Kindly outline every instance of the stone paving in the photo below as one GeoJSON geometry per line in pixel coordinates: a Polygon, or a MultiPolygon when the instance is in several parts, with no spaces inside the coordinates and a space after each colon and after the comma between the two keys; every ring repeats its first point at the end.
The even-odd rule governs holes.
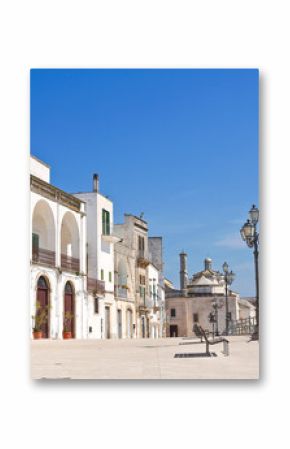
{"type": "Polygon", "coordinates": [[[167,338],[161,339],[103,340],[35,340],[31,342],[31,374],[33,379],[170,379],[259,379],[259,342],[248,342],[249,336],[239,336],[237,337],[227,337],[230,341],[230,354],[227,358],[222,354],[223,344],[218,344],[210,347],[211,351],[215,353],[217,357],[195,358],[174,358],[175,353],[205,353],[205,345],[197,339],[167,338]]]}

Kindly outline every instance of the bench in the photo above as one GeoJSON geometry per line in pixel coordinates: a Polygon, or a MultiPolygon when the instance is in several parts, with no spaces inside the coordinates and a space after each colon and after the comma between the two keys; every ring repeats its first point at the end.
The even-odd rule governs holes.
{"type": "Polygon", "coordinates": [[[199,335],[200,337],[205,339],[206,347],[206,354],[209,355],[210,355],[209,347],[210,345],[214,345],[219,343],[223,343],[223,351],[222,351],[225,356],[229,356],[229,342],[227,339],[223,338],[219,338],[215,340],[209,340],[207,334],[203,328],[199,325],[195,325],[198,329],[199,335]]]}

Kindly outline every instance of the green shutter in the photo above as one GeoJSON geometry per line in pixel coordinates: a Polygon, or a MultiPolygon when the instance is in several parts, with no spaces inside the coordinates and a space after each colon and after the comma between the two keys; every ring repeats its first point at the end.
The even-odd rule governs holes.
{"type": "Polygon", "coordinates": [[[109,235],[110,235],[110,214],[107,210],[106,212],[106,234],[109,235]]]}
{"type": "Polygon", "coordinates": [[[110,235],[110,213],[104,209],[102,209],[102,231],[103,235],[110,235]]]}
{"type": "Polygon", "coordinates": [[[33,253],[34,253],[38,252],[39,248],[39,235],[34,233],[32,233],[32,247],[33,253]]]}
{"type": "Polygon", "coordinates": [[[105,211],[106,213],[105,209],[102,209],[102,234],[104,235],[106,234],[105,229],[105,214],[106,216],[105,211]]]}

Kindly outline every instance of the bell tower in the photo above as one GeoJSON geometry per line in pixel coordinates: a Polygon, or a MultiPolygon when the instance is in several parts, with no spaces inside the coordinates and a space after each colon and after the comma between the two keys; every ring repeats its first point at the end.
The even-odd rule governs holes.
{"type": "Polygon", "coordinates": [[[179,256],[180,256],[180,288],[181,290],[185,290],[187,288],[188,282],[187,262],[187,254],[183,251],[182,251],[179,256]]]}

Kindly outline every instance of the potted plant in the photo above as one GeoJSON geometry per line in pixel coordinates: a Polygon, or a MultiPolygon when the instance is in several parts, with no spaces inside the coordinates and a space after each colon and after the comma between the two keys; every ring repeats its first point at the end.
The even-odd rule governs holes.
{"type": "Polygon", "coordinates": [[[34,319],[33,334],[33,338],[36,339],[41,339],[43,336],[42,328],[48,318],[48,306],[42,307],[41,306],[39,302],[37,300],[36,305],[36,312],[34,316],[32,316],[33,321],[34,319]]]}
{"type": "Polygon", "coordinates": [[[64,322],[63,335],[63,339],[71,339],[72,337],[71,325],[71,321],[74,316],[72,312],[66,311],[64,317],[64,322]]]}

